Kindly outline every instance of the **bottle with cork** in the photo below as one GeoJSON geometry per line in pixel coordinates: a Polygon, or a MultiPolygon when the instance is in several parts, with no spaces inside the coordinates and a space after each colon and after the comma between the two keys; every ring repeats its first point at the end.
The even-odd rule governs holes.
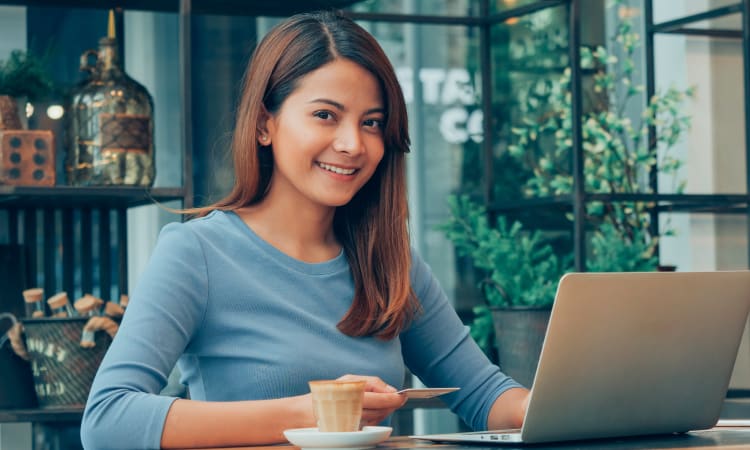
{"type": "Polygon", "coordinates": [[[80,317],[91,317],[96,316],[100,314],[100,307],[104,302],[91,294],[85,294],[84,296],[74,302],[74,307],[80,317]]]}
{"type": "Polygon", "coordinates": [[[49,306],[51,311],[51,316],[56,318],[73,317],[77,315],[70,303],[66,292],[59,292],[51,297],[46,301],[49,306]]]}
{"type": "Polygon", "coordinates": [[[46,316],[45,307],[43,301],[44,297],[42,288],[31,288],[23,291],[22,294],[24,298],[26,316],[30,318],[40,318],[46,316]]]}

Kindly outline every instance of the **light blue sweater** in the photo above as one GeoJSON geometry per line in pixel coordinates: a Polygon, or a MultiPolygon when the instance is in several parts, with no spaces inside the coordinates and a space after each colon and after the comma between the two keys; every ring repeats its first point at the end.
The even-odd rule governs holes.
{"type": "Polygon", "coordinates": [[[411,275],[412,285],[422,305],[422,314],[396,339],[385,342],[377,339],[345,336],[335,326],[347,311],[353,298],[353,282],[344,253],[327,262],[312,264],[293,259],[258,237],[235,213],[215,211],[203,218],[164,227],[150,261],[130,299],[126,315],[94,381],[83,418],[81,436],[85,448],[101,450],[108,448],[158,448],[167,412],[175,398],[158,395],[176,361],[193,400],[222,401],[271,399],[308,393],[307,380],[336,378],[345,374],[376,375],[394,387],[401,387],[406,366],[429,387],[460,386],[461,390],[443,397],[453,410],[475,429],[485,429],[491,404],[503,391],[518,385],[487,360],[457,316],[426,264],[414,254],[411,275]]]}

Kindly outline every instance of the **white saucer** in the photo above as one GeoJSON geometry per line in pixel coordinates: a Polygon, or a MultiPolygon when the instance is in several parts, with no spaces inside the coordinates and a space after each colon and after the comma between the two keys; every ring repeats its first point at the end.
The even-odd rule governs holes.
{"type": "Polygon", "coordinates": [[[365,426],[362,430],[354,432],[319,432],[317,428],[306,428],[285,430],[284,433],[289,442],[304,449],[346,449],[351,450],[368,448],[372,447],[388,438],[392,431],[392,427],[378,426],[365,426]]]}

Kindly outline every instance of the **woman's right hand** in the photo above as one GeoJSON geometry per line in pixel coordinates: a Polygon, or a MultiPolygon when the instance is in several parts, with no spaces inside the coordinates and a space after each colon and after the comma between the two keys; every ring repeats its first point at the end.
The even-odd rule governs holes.
{"type": "Polygon", "coordinates": [[[389,385],[378,377],[372,376],[350,375],[345,375],[337,379],[347,381],[357,381],[362,380],[366,381],[361,424],[363,426],[377,425],[387,418],[391,414],[406,403],[407,399],[406,397],[396,393],[397,389],[389,385]]]}

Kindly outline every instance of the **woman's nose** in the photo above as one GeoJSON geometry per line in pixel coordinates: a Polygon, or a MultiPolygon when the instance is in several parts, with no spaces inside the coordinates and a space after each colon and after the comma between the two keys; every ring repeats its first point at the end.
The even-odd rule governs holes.
{"type": "Polygon", "coordinates": [[[362,139],[360,135],[361,131],[359,126],[342,125],[337,131],[333,145],[333,149],[336,151],[351,154],[357,154],[364,151],[362,139]]]}

